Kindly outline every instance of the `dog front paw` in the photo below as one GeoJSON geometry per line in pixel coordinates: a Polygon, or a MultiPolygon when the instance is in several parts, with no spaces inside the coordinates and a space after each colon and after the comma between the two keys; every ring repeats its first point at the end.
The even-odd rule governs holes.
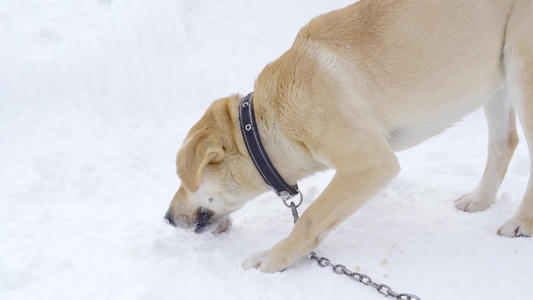
{"type": "Polygon", "coordinates": [[[504,225],[498,230],[498,234],[502,236],[511,237],[531,237],[533,234],[533,220],[525,218],[517,217],[513,217],[504,225]]]}
{"type": "Polygon", "coordinates": [[[244,261],[242,265],[244,269],[250,269],[254,268],[266,273],[272,273],[276,272],[281,271],[288,267],[292,262],[289,262],[287,258],[282,256],[275,253],[274,249],[262,252],[253,255],[244,261]]]}
{"type": "Polygon", "coordinates": [[[494,200],[487,199],[487,197],[480,196],[475,194],[466,195],[462,197],[455,201],[455,207],[460,210],[471,213],[480,211],[484,210],[492,204],[494,200]]]}

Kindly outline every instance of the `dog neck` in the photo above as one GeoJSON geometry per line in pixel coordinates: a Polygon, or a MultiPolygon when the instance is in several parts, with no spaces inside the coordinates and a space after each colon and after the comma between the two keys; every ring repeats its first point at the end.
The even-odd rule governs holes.
{"type": "MultiPolygon", "coordinates": [[[[273,99],[264,100],[256,95],[253,100],[257,130],[261,138],[264,149],[272,164],[276,169],[280,176],[291,186],[295,186],[297,181],[318,171],[328,168],[316,160],[302,142],[287,136],[281,125],[284,114],[280,114],[273,99]]],[[[240,153],[245,156],[249,156],[240,128],[239,115],[239,108],[241,97],[234,97],[231,106],[231,113],[234,124],[234,137],[240,153]]]]}
{"type": "Polygon", "coordinates": [[[286,182],[276,169],[265,150],[260,136],[253,107],[253,93],[250,93],[241,100],[239,107],[239,119],[241,131],[243,138],[249,154],[256,168],[259,172],[265,182],[281,199],[285,201],[295,196],[300,193],[297,184],[291,185],[286,182]]]}

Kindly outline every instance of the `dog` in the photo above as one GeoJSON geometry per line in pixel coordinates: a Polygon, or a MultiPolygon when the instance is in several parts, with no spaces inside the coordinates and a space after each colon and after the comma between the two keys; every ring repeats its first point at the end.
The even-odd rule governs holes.
{"type": "MultiPolygon", "coordinates": [[[[319,171],[333,168],[337,171],[328,186],[303,214],[289,235],[267,251],[253,255],[242,263],[244,268],[272,272],[283,270],[317,247],[327,234],[386,186],[401,171],[395,152],[412,147],[439,133],[483,105],[489,129],[488,157],[485,171],[476,190],[456,201],[456,208],[468,212],[482,211],[493,203],[517,144],[516,115],[521,123],[529,150],[531,166],[533,170],[533,0],[453,0],[436,2],[395,0],[385,1],[362,0],[344,8],[321,15],[302,28],[290,49],[263,69],[255,83],[253,97],[254,114],[264,150],[282,178],[292,185],[298,180],[319,171]]],[[[250,200],[269,189],[255,165],[244,141],[239,112],[243,95],[234,95],[214,102],[186,137],[177,155],[177,173],[182,183],[172,201],[165,217],[172,225],[201,232],[215,227],[214,233],[224,232],[231,224],[229,215],[250,200]]],[[[533,182],[531,177],[524,197],[515,215],[497,231],[499,235],[508,237],[531,236],[533,232],[533,182]]]]}

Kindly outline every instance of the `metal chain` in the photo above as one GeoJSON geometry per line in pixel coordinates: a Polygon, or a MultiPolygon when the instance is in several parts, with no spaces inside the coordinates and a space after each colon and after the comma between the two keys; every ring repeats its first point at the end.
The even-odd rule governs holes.
{"type": "MultiPolygon", "coordinates": [[[[421,300],[418,296],[412,294],[402,293],[398,293],[392,290],[392,288],[387,285],[377,283],[374,281],[367,275],[349,270],[347,267],[341,264],[333,264],[328,258],[322,257],[317,256],[315,252],[311,252],[308,256],[308,258],[316,261],[320,267],[331,267],[333,272],[340,275],[345,275],[351,279],[376,289],[377,292],[386,297],[392,297],[397,300],[421,300]]],[[[293,202],[288,205],[292,212],[292,213],[295,224],[299,218],[297,208],[301,203],[301,202],[297,205],[293,202]]]]}

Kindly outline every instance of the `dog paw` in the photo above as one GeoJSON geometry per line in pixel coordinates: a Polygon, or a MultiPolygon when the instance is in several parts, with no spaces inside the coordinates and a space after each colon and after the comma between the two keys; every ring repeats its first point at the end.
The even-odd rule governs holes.
{"type": "Polygon", "coordinates": [[[471,212],[476,212],[484,210],[491,205],[494,201],[495,200],[487,200],[487,198],[478,196],[476,194],[472,194],[470,195],[466,195],[455,201],[455,207],[458,209],[463,211],[473,213],[471,212]]]}
{"type": "Polygon", "coordinates": [[[244,269],[250,269],[254,268],[266,273],[272,273],[284,270],[284,269],[290,265],[286,258],[280,257],[274,254],[272,250],[256,253],[244,261],[242,265],[244,269]]]}
{"type": "Polygon", "coordinates": [[[504,225],[498,230],[498,234],[502,236],[509,237],[531,237],[533,234],[533,219],[529,219],[517,217],[513,217],[504,225]]]}

